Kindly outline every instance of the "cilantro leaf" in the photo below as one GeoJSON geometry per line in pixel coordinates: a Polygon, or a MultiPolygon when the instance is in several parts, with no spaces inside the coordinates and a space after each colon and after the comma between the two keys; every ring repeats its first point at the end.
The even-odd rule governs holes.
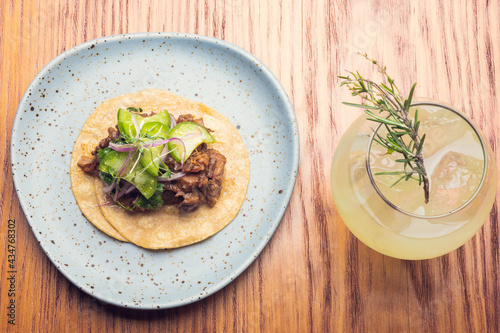
{"type": "Polygon", "coordinates": [[[164,165],[160,167],[160,168],[165,171],[164,172],[161,176],[161,177],[170,178],[172,173],[169,167],[166,164],[164,165]]]}
{"type": "Polygon", "coordinates": [[[139,207],[146,209],[153,210],[158,208],[162,206],[163,204],[162,196],[164,184],[160,183],[158,183],[157,187],[154,194],[148,199],[146,199],[142,194],[136,203],[136,206],[139,207]]]}
{"type": "Polygon", "coordinates": [[[113,183],[114,179],[114,177],[110,174],[101,171],[99,172],[99,176],[107,185],[111,185],[113,183]]]}
{"type": "Polygon", "coordinates": [[[101,161],[103,160],[107,153],[109,153],[112,149],[108,147],[107,147],[103,149],[99,149],[97,152],[100,162],[101,161]]]}

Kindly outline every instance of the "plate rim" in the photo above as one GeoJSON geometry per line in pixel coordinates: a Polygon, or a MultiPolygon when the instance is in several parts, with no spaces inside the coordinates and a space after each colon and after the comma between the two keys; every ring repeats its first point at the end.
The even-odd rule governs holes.
{"type": "Polygon", "coordinates": [[[179,307],[196,302],[214,294],[232,282],[254,262],[269,242],[277,229],[289,205],[298,174],[300,149],[300,141],[296,115],[292,104],[284,88],[272,72],[253,54],[234,44],[217,38],[197,34],[174,32],[137,32],[99,37],[82,43],[62,52],[54,58],[41,69],[28,86],[19,103],[15,115],[10,137],[10,160],[14,189],[27,222],[33,234],[44,252],[54,266],[78,289],[104,303],[124,308],[144,310],[156,310],[179,307]],[[47,72],[68,56],[97,44],[113,40],[120,40],[124,41],[145,38],[172,38],[196,40],[211,44],[219,44],[243,56],[246,60],[254,63],[264,74],[284,104],[286,113],[289,118],[292,131],[292,162],[291,179],[283,190],[284,204],[280,206],[270,223],[266,233],[256,244],[254,250],[248,253],[247,258],[221,280],[214,284],[212,288],[207,288],[203,294],[195,295],[173,302],[149,303],[145,306],[141,306],[142,302],[125,304],[115,299],[111,299],[94,293],[90,287],[81,283],[56,262],[51,251],[44,245],[45,239],[39,239],[39,235],[33,230],[37,228],[32,223],[25,210],[28,206],[25,196],[21,195],[17,173],[14,172],[14,167],[18,161],[13,144],[19,142],[12,139],[17,138],[15,131],[21,124],[21,114],[31,93],[47,72]]]}

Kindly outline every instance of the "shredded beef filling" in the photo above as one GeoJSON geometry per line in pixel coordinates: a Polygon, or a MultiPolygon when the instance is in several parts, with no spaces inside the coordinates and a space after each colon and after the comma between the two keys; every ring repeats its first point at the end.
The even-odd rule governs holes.
{"type": "Polygon", "coordinates": [[[166,163],[172,171],[179,172],[179,171],[186,172],[187,175],[175,181],[165,183],[165,189],[174,193],[176,197],[183,198],[179,205],[179,209],[184,212],[190,212],[195,210],[200,206],[206,203],[211,207],[214,206],[221,194],[224,171],[224,167],[226,163],[226,158],[221,153],[214,149],[208,149],[206,144],[202,144],[195,150],[182,167],[176,160],[167,158],[166,163]]]}
{"type": "MultiPolygon", "coordinates": [[[[165,161],[172,172],[183,172],[187,174],[180,179],[163,183],[165,184],[162,196],[165,205],[177,205],[181,212],[190,212],[194,211],[204,204],[208,204],[210,208],[214,206],[221,194],[226,160],[225,156],[215,149],[208,148],[206,144],[201,144],[182,165],[169,155],[167,157],[165,161]]],[[[92,157],[82,156],[77,164],[84,171],[88,173],[94,173],[98,170],[99,162],[97,151],[108,147],[110,142],[119,138],[120,134],[117,127],[113,128],[108,128],[108,137],[102,140],[92,153],[92,157]]],[[[139,197],[139,191],[135,190],[119,198],[120,203],[126,207],[132,208],[139,197]]],[[[190,114],[178,116],[177,122],[192,121],[204,126],[203,119],[199,118],[196,119],[190,114]]],[[[133,209],[144,210],[137,207],[133,209]]]]}
{"type": "Polygon", "coordinates": [[[108,137],[102,139],[96,148],[91,153],[92,157],[84,156],[81,157],[77,164],[83,171],[89,173],[93,173],[97,171],[100,162],[97,153],[98,150],[108,147],[110,142],[119,138],[120,137],[120,133],[117,125],[115,128],[111,127],[108,128],[108,137]]]}
{"type": "Polygon", "coordinates": [[[189,121],[192,122],[194,122],[204,127],[205,127],[204,123],[203,118],[196,118],[191,114],[183,114],[185,115],[180,115],[177,120],[177,123],[189,121]]]}
{"type": "Polygon", "coordinates": [[[213,207],[220,196],[222,188],[224,169],[227,160],[221,153],[214,149],[209,149],[210,156],[209,165],[207,174],[209,181],[207,187],[206,198],[210,207],[213,207]]]}

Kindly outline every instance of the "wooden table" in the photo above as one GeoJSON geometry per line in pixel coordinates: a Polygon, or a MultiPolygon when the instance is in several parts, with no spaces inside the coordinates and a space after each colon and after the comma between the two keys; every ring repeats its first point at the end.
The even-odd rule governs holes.
{"type": "Polygon", "coordinates": [[[113,331],[122,332],[149,331],[260,332],[403,332],[407,331],[452,332],[498,332],[500,328],[500,266],[498,202],[482,229],[460,249],[436,259],[423,261],[402,261],[378,254],[361,243],[348,231],[336,212],[329,186],[330,163],[340,137],[360,111],[342,108],[341,101],[349,98],[348,91],[339,88],[337,75],[348,69],[358,69],[371,76],[376,71],[355,52],[365,52],[384,63],[402,88],[407,92],[413,82],[418,82],[416,95],[434,98],[453,104],[475,120],[495,150],[500,146],[499,86],[500,82],[500,8],[497,1],[475,0],[388,0],[315,1],[297,0],[227,0],[69,1],[3,0],[0,4],[0,157],[2,164],[0,238],[5,245],[8,238],[8,219],[15,220],[17,237],[16,326],[8,325],[9,285],[7,247],[3,246],[0,255],[0,331],[39,332],[113,331]],[[179,308],[159,311],[136,311],[103,305],[74,286],[51,263],[37,242],[20,207],[13,185],[10,167],[10,134],[17,106],[30,81],[52,58],[75,45],[102,36],[143,31],[173,31],[194,33],[224,39],[249,51],[264,62],[282,83],[293,103],[299,126],[301,145],[300,171],[289,207],[273,238],[255,262],[233,282],[217,293],[199,302],[179,308]]]}

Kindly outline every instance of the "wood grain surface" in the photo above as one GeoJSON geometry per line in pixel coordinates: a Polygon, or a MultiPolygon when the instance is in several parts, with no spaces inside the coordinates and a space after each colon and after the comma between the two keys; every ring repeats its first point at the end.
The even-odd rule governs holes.
{"type": "Polygon", "coordinates": [[[337,75],[348,69],[358,69],[371,76],[375,70],[355,53],[365,52],[384,63],[405,92],[414,81],[418,82],[417,95],[438,99],[460,108],[478,124],[496,152],[500,144],[499,88],[500,84],[500,10],[498,1],[476,0],[343,0],[318,1],[296,0],[146,0],[81,0],[1,0],[0,6],[0,160],[2,164],[0,249],[0,332],[134,332],[138,331],[221,332],[500,332],[500,270],[498,202],[494,207],[483,228],[461,248],[440,258],[423,261],[402,261],[378,254],[360,242],[349,232],[336,212],[329,185],[329,171],[332,157],[340,137],[359,112],[341,107],[341,101],[351,98],[346,90],[340,89],[337,75]],[[172,31],[193,33],[221,38],[249,51],[266,64],[282,83],[294,105],[300,133],[300,167],[295,189],[284,217],[274,236],[256,261],[231,284],[208,298],[185,307],[158,311],[136,311],[103,305],[74,286],[51,263],[32,233],[17,199],[10,168],[10,134],[18,103],[33,78],[53,57],[76,45],[101,36],[145,31],[172,31]],[[10,285],[7,247],[9,219],[15,220],[16,239],[15,326],[8,324],[9,289],[10,285]]]}

